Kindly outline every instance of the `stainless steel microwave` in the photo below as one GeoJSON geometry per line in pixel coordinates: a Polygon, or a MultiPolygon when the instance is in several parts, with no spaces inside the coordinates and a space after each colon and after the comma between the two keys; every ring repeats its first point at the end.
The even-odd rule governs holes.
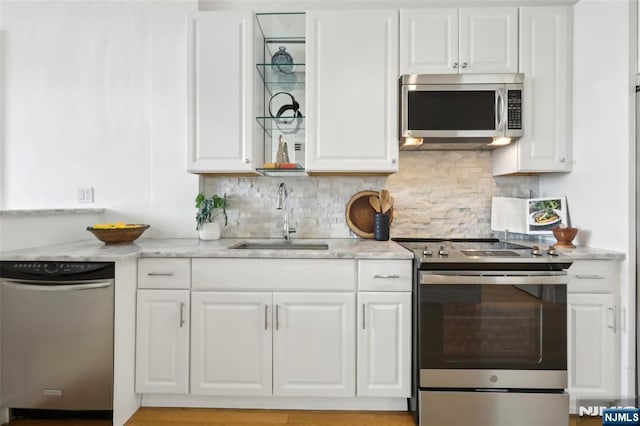
{"type": "Polygon", "coordinates": [[[433,75],[403,75],[400,81],[400,127],[401,149],[432,149],[490,149],[507,144],[523,136],[523,100],[524,74],[435,74],[433,75]]]}

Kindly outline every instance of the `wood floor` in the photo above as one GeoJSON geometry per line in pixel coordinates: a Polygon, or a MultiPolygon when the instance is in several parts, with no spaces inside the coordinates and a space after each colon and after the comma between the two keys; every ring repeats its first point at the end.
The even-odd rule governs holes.
{"type": "MultiPolygon", "coordinates": [[[[357,412],[349,411],[261,410],[208,409],[150,408],[140,408],[125,426],[253,426],[276,425],[303,426],[414,426],[411,415],[406,412],[357,412]]],[[[108,421],[67,420],[14,420],[7,425],[12,426],[108,426],[112,423],[108,421]]],[[[570,420],[570,426],[601,426],[602,422],[600,417],[582,417],[572,416],[570,420]]]]}

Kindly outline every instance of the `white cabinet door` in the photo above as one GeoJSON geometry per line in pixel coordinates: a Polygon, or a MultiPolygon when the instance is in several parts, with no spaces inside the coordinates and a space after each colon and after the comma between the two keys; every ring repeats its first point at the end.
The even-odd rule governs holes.
{"type": "Polygon", "coordinates": [[[459,13],[460,31],[459,47],[460,73],[518,73],[518,9],[514,7],[506,8],[461,8],[459,13]]]}
{"type": "Polygon", "coordinates": [[[349,172],[392,173],[398,171],[398,10],[370,10],[344,11],[307,11],[307,87],[307,169],[311,172],[349,172]]]}
{"type": "Polygon", "coordinates": [[[191,393],[199,395],[270,395],[272,391],[272,366],[271,293],[211,292],[193,291],[192,296],[191,377],[191,393]]]}
{"type": "Polygon", "coordinates": [[[408,9],[400,11],[400,74],[513,73],[518,72],[518,8],[511,8],[461,8],[408,9]]]}
{"type": "Polygon", "coordinates": [[[521,7],[520,12],[520,72],[525,75],[523,102],[523,117],[524,135],[519,141],[493,151],[493,175],[530,172],[571,172],[571,121],[571,59],[572,55],[571,42],[571,7],[521,7]]]}
{"type": "Polygon", "coordinates": [[[273,373],[274,377],[273,390],[274,395],[289,396],[355,396],[355,367],[356,363],[355,342],[355,293],[273,293],[274,312],[273,348],[274,352],[273,373]]]}
{"type": "Polygon", "coordinates": [[[137,290],[136,351],[136,374],[135,387],[136,393],[161,393],[184,394],[188,393],[189,349],[189,290],[137,290]]]}
{"type": "Polygon", "coordinates": [[[359,292],[358,297],[358,331],[357,396],[404,397],[410,397],[411,390],[411,292],[359,292]]]}
{"type": "Polygon", "coordinates": [[[580,399],[614,400],[618,394],[620,345],[617,327],[616,297],[611,294],[568,294],[568,358],[569,392],[572,405],[580,399]]]}
{"type": "Polygon", "coordinates": [[[252,164],[254,73],[254,17],[252,13],[241,11],[217,11],[213,12],[202,12],[190,15],[188,31],[187,147],[187,171],[194,173],[214,173],[251,172],[256,167],[252,164]]]}
{"type": "Polygon", "coordinates": [[[457,74],[459,69],[458,48],[458,8],[445,8],[443,9],[409,9],[400,11],[400,74],[457,74]]]}

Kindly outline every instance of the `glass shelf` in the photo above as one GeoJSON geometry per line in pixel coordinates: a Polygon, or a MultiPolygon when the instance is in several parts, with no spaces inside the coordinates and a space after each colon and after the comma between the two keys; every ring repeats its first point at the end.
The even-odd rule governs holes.
{"type": "Polygon", "coordinates": [[[308,176],[307,171],[303,168],[257,168],[256,170],[260,175],[265,176],[291,177],[300,176],[308,176]]]}
{"type": "Polygon", "coordinates": [[[304,117],[296,117],[295,119],[291,117],[284,118],[282,117],[260,116],[255,118],[267,135],[271,138],[274,132],[279,132],[285,135],[290,135],[303,134],[305,130],[305,124],[304,117]]]}

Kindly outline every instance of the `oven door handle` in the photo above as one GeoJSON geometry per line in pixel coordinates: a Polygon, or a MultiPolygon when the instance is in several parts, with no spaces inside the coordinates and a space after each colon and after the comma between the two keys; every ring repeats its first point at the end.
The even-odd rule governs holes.
{"type": "Polygon", "coordinates": [[[502,285],[567,285],[567,279],[566,274],[524,275],[460,275],[438,274],[422,274],[420,278],[420,284],[429,285],[481,285],[485,284],[502,285]]]}

